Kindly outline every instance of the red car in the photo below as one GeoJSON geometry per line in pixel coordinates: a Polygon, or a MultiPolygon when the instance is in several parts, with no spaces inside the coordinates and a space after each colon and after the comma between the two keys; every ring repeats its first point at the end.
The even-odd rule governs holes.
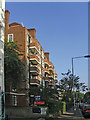
{"type": "Polygon", "coordinates": [[[82,109],[82,113],[85,118],[89,116],[90,116],[90,104],[85,104],[82,109]]]}

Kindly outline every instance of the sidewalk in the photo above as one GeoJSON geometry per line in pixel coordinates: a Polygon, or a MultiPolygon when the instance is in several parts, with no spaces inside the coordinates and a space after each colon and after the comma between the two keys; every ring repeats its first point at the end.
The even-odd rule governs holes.
{"type": "Polygon", "coordinates": [[[76,108],[76,110],[75,110],[72,108],[69,110],[59,117],[57,117],[61,119],[59,120],[85,120],[82,115],[79,109],[80,108],[76,108]]]}

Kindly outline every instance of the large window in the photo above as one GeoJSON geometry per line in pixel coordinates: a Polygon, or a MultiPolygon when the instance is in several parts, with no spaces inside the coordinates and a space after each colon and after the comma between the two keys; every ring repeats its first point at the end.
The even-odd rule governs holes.
{"type": "Polygon", "coordinates": [[[14,94],[12,97],[12,104],[13,106],[17,106],[17,98],[14,94]]]}
{"type": "Polygon", "coordinates": [[[13,34],[8,34],[8,42],[13,42],[13,34]]]}

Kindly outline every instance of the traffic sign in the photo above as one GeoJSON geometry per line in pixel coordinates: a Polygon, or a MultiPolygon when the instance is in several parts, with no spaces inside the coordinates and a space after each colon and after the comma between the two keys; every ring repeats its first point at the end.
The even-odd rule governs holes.
{"type": "Polygon", "coordinates": [[[45,101],[34,101],[34,104],[37,105],[45,105],[45,101]]]}

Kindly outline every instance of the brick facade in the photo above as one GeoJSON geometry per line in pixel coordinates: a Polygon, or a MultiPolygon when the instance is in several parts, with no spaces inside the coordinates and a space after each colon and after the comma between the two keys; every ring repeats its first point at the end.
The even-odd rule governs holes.
{"type": "MultiPolygon", "coordinates": [[[[28,69],[29,63],[29,58],[30,60],[30,86],[34,86],[39,87],[41,86],[46,87],[55,87],[57,82],[56,80],[57,74],[55,73],[55,69],[53,64],[49,60],[49,53],[45,53],[42,47],[39,42],[36,38],[36,32],[35,28],[29,29],[28,29],[22,25],[18,23],[14,22],[14,23],[9,24],[9,16],[10,12],[7,10],[6,9],[5,20],[5,40],[9,41],[8,40],[8,36],[11,34],[13,38],[13,41],[17,44],[21,51],[20,53],[21,55],[19,57],[20,59],[26,61],[26,69],[27,75],[26,82],[23,83],[23,87],[25,88],[29,88],[29,67],[28,69]]],[[[25,95],[25,96],[19,93],[16,93],[17,99],[17,105],[27,105],[28,98],[27,95],[25,95]],[[23,102],[22,104],[22,100],[23,98],[23,102]]],[[[10,95],[5,98],[11,97],[10,99],[12,99],[12,96],[13,92],[10,97],[10,95]]],[[[13,102],[5,100],[10,103],[7,103],[12,105],[12,103],[13,102]]],[[[24,92],[23,94],[24,94],[28,94],[24,92]]],[[[11,92],[13,91],[9,91],[7,92],[11,92]]],[[[14,94],[15,96],[15,91],[14,94]]]]}

